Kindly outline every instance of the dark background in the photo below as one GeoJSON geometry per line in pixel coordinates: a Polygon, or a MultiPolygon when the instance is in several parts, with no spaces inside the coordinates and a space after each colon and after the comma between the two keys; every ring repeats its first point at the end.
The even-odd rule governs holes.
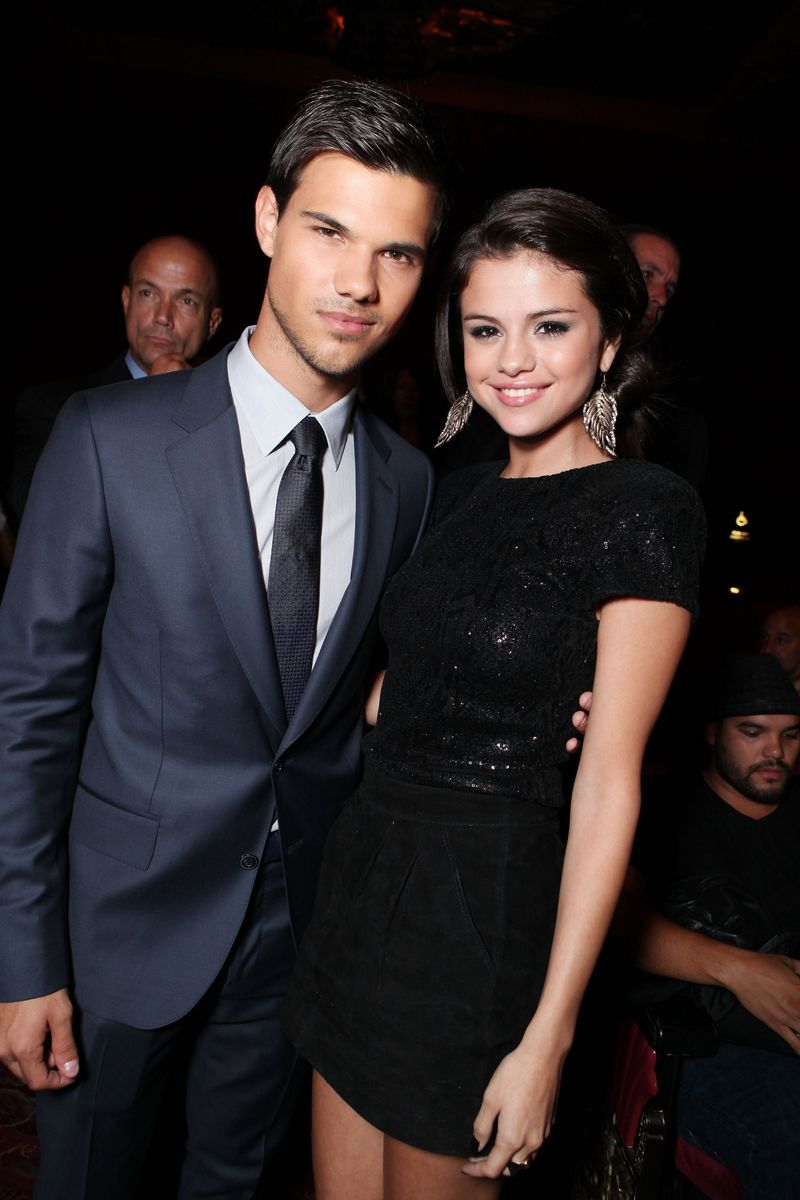
{"type": "MultiPolygon", "coordinates": [[[[463,227],[495,193],[514,186],[547,185],[578,191],[625,218],[663,225],[677,237],[683,252],[681,287],[660,330],[664,348],[679,358],[682,390],[710,422],[709,543],[702,612],[673,709],[691,709],[699,669],[717,647],[754,646],[761,611],[797,588],[798,287],[796,190],[789,180],[796,149],[797,107],[793,84],[800,24],[797,4],[766,0],[748,8],[720,0],[477,0],[467,5],[369,0],[290,0],[287,5],[251,1],[206,8],[200,4],[16,6],[4,18],[6,75],[4,265],[10,317],[5,326],[6,385],[0,403],[0,485],[8,468],[13,398],[21,386],[99,368],[124,346],[119,294],[131,253],[151,235],[181,231],[212,248],[222,264],[225,308],[221,345],[257,318],[267,269],[252,232],[252,202],[265,176],[272,142],[302,92],[327,77],[357,74],[387,78],[435,107],[461,164],[454,228],[463,227]],[[734,544],[727,535],[740,509],[750,519],[751,541],[734,544]]],[[[429,436],[444,420],[430,355],[435,271],[387,366],[413,364],[424,393],[424,432],[429,436]]],[[[306,1171],[306,1133],[300,1125],[283,1153],[288,1179],[306,1171]]],[[[557,1164],[574,1153],[568,1111],[547,1150],[557,1164]]],[[[676,740],[666,736],[658,750],[674,756],[676,740]]],[[[527,1195],[525,1176],[510,1192],[527,1195]]]]}
{"type": "MultiPolygon", "coordinates": [[[[431,103],[444,124],[461,167],[454,229],[475,216],[488,198],[511,186],[550,185],[583,193],[625,219],[641,219],[672,230],[684,251],[681,287],[662,326],[662,342],[679,358],[683,392],[705,413],[711,425],[710,542],[705,604],[719,625],[746,643],[760,607],[796,581],[797,451],[796,306],[796,194],[788,184],[796,115],[792,79],[800,24],[797,5],[767,0],[742,15],[724,0],[517,0],[473,5],[292,0],[292,4],[236,3],[209,8],[164,4],[151,14],[134,5],[76,5],[24,12],[8,56],[13,91],[5,125],[10,141],[6,234],[12,311],[2,426],[7,469],[11,403],[19,386],[102,366],[124,345],[119,295],[131,251],[152,235],[182,231],[209,245],[222,263],[225,313],[220,345],[257,317],[267,269],[252,232],[252,201],[265,177],[272,141],[301,94],[325,77],[355,74],[380,75],[431,103]],[[742,508],[750,519],[751,542],[735,544],[726,536],[742,508]]],[[[424,392],[423,432],[430,437],[444,414],[429,355],[434,273],[390,363],[411,362],[424,392]]]]}

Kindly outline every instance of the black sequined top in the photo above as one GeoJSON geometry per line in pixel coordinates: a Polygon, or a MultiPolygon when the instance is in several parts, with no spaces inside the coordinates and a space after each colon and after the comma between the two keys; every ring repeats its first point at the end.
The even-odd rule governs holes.
{"type": "Polygon", "coordinates": [[[478,790],[558,805],[563,802],[559,767],[569,758],[565,749],[579,693],[592,687],[596,650],[596,608],[610,598],[629,596],[673,602],[695,612],[705,527],[703,511],[696,493],[682,479],[651,463],[616,460],[543,477],[504,480],[497,463],[461,471],[443,481],[433,526],[416,554],[390,581],[381,610],[381,629],[390,652],[378,723],[365,742],[365,752],[385,773],[421,784],[478,790]]]}

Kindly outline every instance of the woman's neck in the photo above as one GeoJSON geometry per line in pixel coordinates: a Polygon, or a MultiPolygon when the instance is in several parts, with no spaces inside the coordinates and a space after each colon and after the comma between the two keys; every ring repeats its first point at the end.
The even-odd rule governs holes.
{"type": "Polygon", "coordinates": [[[509,437],[509,463],[501,474],[507,478],[519,478],[552,475],[579,468],[613,460],[596,446],[583,428],[582,420],[579,428],[572,425],[550,433],[540,438],[521,438],[509,437]]]}

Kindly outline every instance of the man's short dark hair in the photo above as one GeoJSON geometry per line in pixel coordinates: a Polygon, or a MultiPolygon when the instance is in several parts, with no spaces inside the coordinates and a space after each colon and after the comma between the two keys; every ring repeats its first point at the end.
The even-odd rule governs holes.
{"type": "Polygon", "coordinates": [[[672,246],[680,258],[682,257],[681,247],[676,239],[672,234],[657,226],[636,222],[625,222],[619,226],[628,243],[632,245],[632,239],[640,234],[657,237],[672,246]]]}
{"type": "Polygon", "coordinates": [[[277,140],[273,149],[267,182],[274,192],[279,212],[297,188],[302,170],[317,155],[328,152],[340,153],[371,169],[409,176],[437,188],[437,201],[433,239],[440,233],[448,208],[449,153],[442,130],[425,108],[409,96],[375,81],[351,80],[329,80],[308,93],[277,140]]]}

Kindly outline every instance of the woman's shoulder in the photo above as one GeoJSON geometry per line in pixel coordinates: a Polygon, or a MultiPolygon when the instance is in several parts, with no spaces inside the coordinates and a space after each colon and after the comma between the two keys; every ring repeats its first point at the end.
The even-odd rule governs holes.
{"type": "Polygon", "coordinates": [[[699,496],[694,487],[682,477],[669,469],[653,462],[634,458],[621,458],[614,460],[613,469],[607,472],[596,472],[597,483],[605,488],[612,494],[618,494],[622,496],[679,499],[688,504],[700,504],[699,496]]]}
{"type": "Polygon", "coordinates": [[[640,460],[622,459],[596,474],[606,476],[602,483],[604,493],[596,492],[587,506],[593,517],[587,537],[592,543],[591,563],[597,590],[595,599],[608,599],[624,595],[672,601],[696,613],[700,568],[705,548],[705,513],[695,490],[683,479],[663,467],[640,460]]]}
{"type": "Polygon", "coordinates": [[[592,483],[598,508],[614,516],[637,515],[639,519],[647,519],[672,526],[685,526],[702,530],[705,525],[705,512],[698,493],[685,479],[666,468],[654,463],[638,459],[617,459],[609,469],[595,472],[592,483]]]}

